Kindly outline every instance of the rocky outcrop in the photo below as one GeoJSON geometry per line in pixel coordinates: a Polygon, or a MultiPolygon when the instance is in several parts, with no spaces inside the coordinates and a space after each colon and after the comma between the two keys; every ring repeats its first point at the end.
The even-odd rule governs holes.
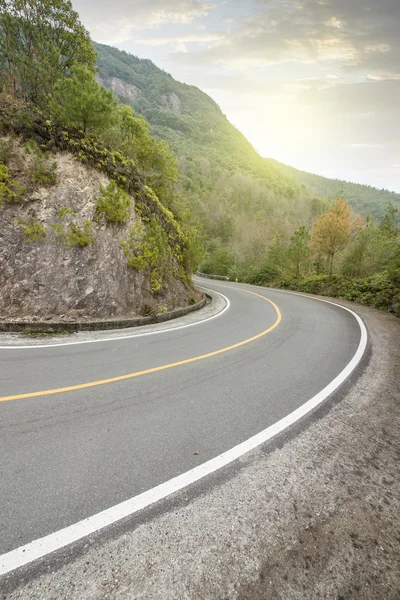
{"type": "Polygon", "coordinates": [[[161,105],[164,109],[177,114],[181,114],[181,101],[179,97],[175,93],[166,94],[162,95],[160,99],[161,105]]]}
{"type": "MultiPolygon", "coordinates": [[[[130,237],[134,225],[143,223],[135,207],[135,198],[131,196],[128,219],[123,223],[110,223],[96,217],[96,203],[101,187],[105,188],[110,182],[106,175],[80,163],[69,153],[59,153],[50,158],[55,176],[55,185],[37,185],[27,190],[21,202],[0,204],[0,319],[39,317],[43,319],[61,316],[66,319],[130,317],[164,312],[188,305],[191,298],[199,299],[178,277],[169,276],[156,294],[151,288],[149,267],[139,271],[129,267],[122,243],[130,237]]],[[[29,156],[24,157],[21,146],[16,148],[9,168],[22,172],[29,167],[21,165],[21,161],[30,161],[29,156]]]]}
{"type": "Polygon", "coordinates": [[[103,78],[98,75],[97,78],[98,83],[112,90],[117,96],[126,101],[131,102],[135,101],[141,94],[141,92],[139,88],[132,84],[128,84],[117,77],[113,77],[109,78],[105,81],[103,78]]]}

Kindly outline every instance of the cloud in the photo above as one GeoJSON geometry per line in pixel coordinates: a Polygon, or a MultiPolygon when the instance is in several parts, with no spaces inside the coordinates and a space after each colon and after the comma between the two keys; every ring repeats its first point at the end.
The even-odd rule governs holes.
{"type": "Polygon", "coordinates": [[[210,2],[199,0],[117,0],[111,2],[106,0],[74,0],[73,5],[80,15],[83,22],[88,28],[93,39],[99,42],[108,43],[120,43],[129,39],[133,30],[145,30],[167,24],[176,24],[187,25],[200,18],[207,16],[214,7],[210,2]]]}
{"type": "Polygon", "coordinates": [[[396,0],[326,0],[317,2],[313,0],[278,0],[274,1],[256,0],[252,3],[248,3],[248,13],[236,19],[233,28],[225,32],[222,43],[215,47],[193,54],[191,58],[192,62],[205,61],[210,64],[243,65],[258,67],[284,62],[293,61],[300,63],[335,63],[335,67],[342,71],[357,70],[368,70],[373,73],[375,69],[394,75],[400,74],[400,38],[397,24],[400,19],[400,2],[396,0]]]}
{"type": "Polygon", "coordinates": [[[142,39],[140,38],[135,40],[135,43],[150,46],[158,46],[167,45],[173,43],[175,44],[180,43],[184,44],[189,43],[209,44],[218,42],[222,40],[221,35],[204,33],[205,34],[192,34],[188,33],[190,34],[185,34],[176,36],[152,37],[148,36],[148,37],[142,39]]]}
{"type": "Polygon", "coordinates": [[[179,80],[198,86],[214,98],[227,116],[263,154],[311,171],[335,172],[336,176],[357,179],[400,190],[398,166],[400,158],[400,142],[397,134],[400,120],[400,37],[397,29],[400,18],[400,0],[112,0],[72,0],[95,41],[121,45],[123,49],[150,59],[179,80]]]}

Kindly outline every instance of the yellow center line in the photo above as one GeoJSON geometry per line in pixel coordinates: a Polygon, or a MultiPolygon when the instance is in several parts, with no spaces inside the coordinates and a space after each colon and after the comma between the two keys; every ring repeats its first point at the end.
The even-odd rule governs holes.
{"type": "Polygon", "coordinates": [[[218,355],[248,344],[264,336],[276,328],[281,321],[282,317],[281,313],[277,305],[272,301],[261,295],[242,288],[237,288],[255,296],[257,296],[270,303],[274,308],[277,314],[277,318],[275,322],[272,326],[258,334],[240,342],[232,345],[209,353],[172,363],[128,374],[106,379],[65,387],[8,396],[0,397],[0,402],[23,399],[69,392],[116,382],[134,378],[187,364],[198,361],[218,355]]]}

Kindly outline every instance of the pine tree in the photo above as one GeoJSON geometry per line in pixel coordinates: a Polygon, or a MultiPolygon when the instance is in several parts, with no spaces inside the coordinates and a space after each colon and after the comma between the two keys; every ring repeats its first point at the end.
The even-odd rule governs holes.
{"type": "Polygon", "coordinates": [[[94,72],[97,55],[90,40],[90,36],[81,23],[69,0],[0,0],[0,86],[21,99],[45,107],[57,79],[70,74],[73,64],[80,63],[94,72]]]}
{"type": "Polygon", "coordinates": [[[72,75],[58,80],[55,86],[54,93],[50,103],[51,110],[56,119],[65,125],[82,129],[84,133],[89,129],[100,131],[105,128],[113,118],[113,114],[118,103],[113,93],[98,84],[93,73],[89,68],[82,65],[75,65],[72,69],[72,75]]]}
{"type": "Polygon", "coordinates": [[[288,250],[289,258],[294,268],[296,277],[299,277],[303,268],[307,269],[310,257],[310,250],[309,245],[310,235],[307,227],[303,226],[296,230],[291,238],[291,243],[288,250]]]}

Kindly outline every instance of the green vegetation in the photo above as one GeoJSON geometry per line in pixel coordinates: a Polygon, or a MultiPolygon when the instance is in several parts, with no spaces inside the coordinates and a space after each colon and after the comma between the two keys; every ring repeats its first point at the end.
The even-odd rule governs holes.
{"type": "MultiPolygon", "coordinates": [[[[230,124],[214,101],[197,88],[179,83],[152,63],[107,46],[93,45],[68,0],[3,2],[0,18],[0,116],[0,203],[4,211],[24,199],[25,189],[55,183],[55,166],[50,159],[51,151],[71,152],[76,160],[106,174],[112,183],[101,190],[96,205],[95,219],[122,225],[130,222],[132,198],[137,219],[122,246],[130,269],[148,270],[152,293],[159,293],[170,277],[177,277],[188,286],[191,274],[200,265],[200,270],[258,284],[266,283],[341,295],[382,308],[391,308],[400,285],[399,195],[313,176],[260,157],[243,135],[230,124]],[[22,178],[8,139],[14,135],[22,137],[31,161],[29,181],[22,178]],[[95,80],[96,51],[100,77],[106,88],[114,86],[124,104],[95,80]]],[[[73,210],[63,206],[56,211],[60,222],[52,224],[54,239],[66,245],[83,247],[95,241],[91,221],[79,223],[73,210]]],[[[43,236],[39,223],[32,222],[30,236],[43,236]]]]}
{"type": "Polygon", "coordinates": [[[113,94],[98,84],[92,70],[84,65],[74,65],[71,70],[71,76],[61,78],[56,83],[50,105],[52,113],[57,121],[69,127],[80,129],[85,133],[90,129],[98,132],[106,128],[116,106],[117,101],[113,94]]]}
{"type": "Polygon", "coordinates": [[[19,220],[17,224],[21,227],[22,233],[22,238],[24,243],[36,242],[40,242],[45,240],[47,234],[46,227],[40,223],[36,221],[31,220],[26,222],[19,220]]]}
{"type": "Polygon", "coordinates": [[[96,202],[96,216],[100,218],[104,217],[107,222],[122,224],[126,223],[129,219],[130,214],[129,210],[131,203],[129,195],[114,182],[110,182],[107,188],[100,187],[101,194],[96,202]]]}
{"type": "Polygon", "coordinates": [[[76,214],[76,211],[75,211],[67,206],[61,206],[57,212],[57,215],[59,219],[62,219],[67,216],[72,216],[76,214]]]}
{"type": "Polygon", "coordinates": [[[85,220],[82,225],[82,227],[76,224],[72,223],[69,224],[64,235],[65,243],[67,247],[72,246],[84,247],[93,243],[94,243],[95,239],[92,234],[92,224],[89,220],[85,220]]]}
{"type": "Polygon", "coordinates": [[[264,261],[246,271],[237,272],[231,271],[231,276],[245,282],[260,285],[268,285],[328,296],[335,296],[393,312],[400,317],[400,228],[397,224],[397,210],[390,204],[385,215],[376,223],[370,216],[364,223],[359,219],[351,217],[346,203],[340,198],[313,224],[311,236],[305,227],[300,228],[292,237],[290,244],[277,244],[268,248],[264,261]],[[275,249],[271,255],[271,247],[275,249]]]}
{"type": "Polygon", "coordinates": [[[129,240],[121,242],[121,245],[127,258],[128,266],[139,271],[149,268],[150,272],[150,282],[151,290],[154,294],[161,289],[163,282],[167,276],[172,274],[171,268],[173,255],[172,250],[168,242],[168,237],[166,232],[159,224],[155,218],[150,219],[145,227],[138,222],[132,228],[129,240]]]}
{"type": "Polygon", "coordinates": [[[92,224],[89,220],[85,220],[80,227],[77,223],[70,223],[65,227],[60,223],[53,223],[52,228],[55,234],[55,240],[67,247],[75,246],[80,247],[85,247],[95,242],[95,239],[92,233],[92,224]]]}
{"type": "Polygon", "coordinates": [[[376,218],[382,217],[388,205],[391,204],[400,209],[400,194],[383,189],[379,190],[371,186],[353,183],[336,179],[331,179],[296,169],[283,164],[271,159],[266,159],[266,163],[275,167],[286,177],[309,190],[316,196],[331,198],[340,195],[346,199],[354,211],[359,213],[365,217],[369,214],[376,218]]]}
{"type": "MultiPolygon", "coordinates": [[[[49,158],[51,152],[71,151],[75,159],[105,173],[113,182],[101,191],[97,202],[95,218],[121,224],[129,222],[131,197],[135,199],[135,211],[142,230],[138,248],[129,247],[127,258],[133,268],[149,268],[152,292],[158,292],[169,274],[188,284],[191,274],[203,256],[201,227],[191,213],[186,200],[177,187],[179,175],[177,161],[166,144],[150,135],[147,122],[130,107],[121,105],[113,93],[97,83],[95,76],[96,53],[69,0],[42,0],[32,3],[25,0],[4,4],[0,19],[0,132],[1,136],[22,136],[30,167],[29,194],[38,186],[55,184],[56,168],[49,158]]],[[[54,239],[68,246],[83,247],[94,242],[92,224],[88,221],[80,223],[75,219],[64,223],[53,223],[54,239]]],[[[9,168],[4,161],[0,175],[0,202],[5,205],[22,199],[18,181],[20,170],[14,162],[9,168]]],[[[63,220],[73,213],[66,207],[60,207],[56,215],[63,220]]],[[[3,159],[9,161],[9,147],[3,143],[0,152],[3,159]]]]}
{"type": "Polygon", "coordinates": [[[7,204],[17,203],[23,201],[24,188],[12,177],[8,168],[6,165],[0,162],[0,205],[7,204]]]}
{"type": "MultiPolygon", "coordinates": [[[[279,258],[278,238],[285,247],[292,243],[291,256],[285,256],[286,267],[296,273],[311,265],[308,241],[299,234],[290,242],[291,238],[302,227],[310,233],[313,222],[327,210],[334,199],[339,195],[350,204],[350,212],[358,211],[365,219],[370,212],[375,219],[382,217],[389,203],[400,207],[400,195],[363,186],[330,180],[297,171],[275,161],[261,158],[243,136],[231,125],[213,100],[195,87],[179,83],[148,60],[143,60],[108,46],[96,44],[101,79],[106,87],[114,87],[121,99],[149,121],[151,134],[167,143],[178,158],[179,173],[178,194],[185,197],[197,227],[202,229],[206,237],[207,256],[200,266],[201,271],[224,275],[251,271],[271,262],[271,253],[277,252],[279,258]],[[345,192],[338,195],[338,187],[345,192]],[[116,88],[115,77],[120,80],[116,88]]],[[[325,258],[321,253],[320,262],[321,270],[325,268],[325,258]]]]}
{"type": "Polygon", "coordinates": [[[356,302],[374,307],[383,310],[393,312],[400,317],[400,309],[399,288],[392,280],[388,273],[380,273],[364,279],[348,278],[337,275],[330,277],[326,275],[317,275],[300,278],[296,278],[288,276],[275,282],[276,286],[285,289],[295,290],[308,293],[341,298],[347,300],[356,302]]]}
{"type": "Polygon", "coordinates": [[[5,138],[0,140],[0,163],[2,163],[6,166],[8,164],[12,154],[13,150],[14,141],[10,136],[9,138],[5,138]]]}
{"type": "Polygon", "coordinates": [[[24,145],[24,154],[31,156],[32,161],[29,171],[32,184],[49,185],[55,185],[57,180],[56,171],[57,165],[55,161],[50,161],[48,153],[42,151],[34,140],[30,139],[24,145]]]}
{"type": "Polygon", "coordinates": [[[98,63],[101,77],[107,87],[111,77],[117,77],[125,83],[134,87],[136,98],[132,99],[127,95],[121,97],[125,103],[130,103],[137,112],[145,116],[151,125],[151,132],[159,138],[167,141],[177,156],[207,157],[211,164],[215,164],[231,172],[239,170],[261,178],[268,182],[272,188],[279,190],[291,196],[295,187],[273,167],[266,167],[262,158],[257,154],[244,136],[231,125],[216,103],[198,88],[177,82],[170,75],[158,68],[149,60],[143,60],[127,53],[105,45],[95,44],[98,55],[98,63]]]}
{"type": "Polygon", "coordinates": [[[69,0],[38,0],[34,2],[27,0],[19,0],[8,2],[3,0],[1,4],[0,21],[0,87],[12,95],[17,94],[22,100],[32,102],[37,106],[45,108],[54,88],[56,82],[59,78],[68,76],[74,64],[84,65],[94,72],[96,55],[87,32],[80,22],[77,13],[73,11],[69,0]]]}

